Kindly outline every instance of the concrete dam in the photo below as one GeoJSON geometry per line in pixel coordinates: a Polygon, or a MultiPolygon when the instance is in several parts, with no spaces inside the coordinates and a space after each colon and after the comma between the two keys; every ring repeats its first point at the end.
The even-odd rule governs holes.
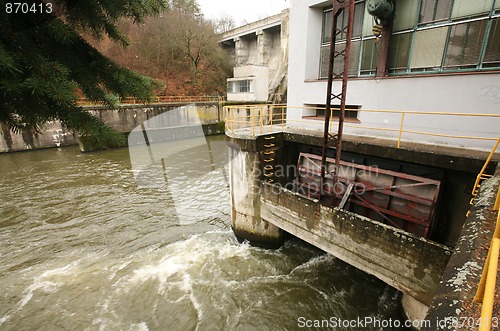
{"type": "MultiPolygon", "coordinates": [[[[84,108],[90,113],[115,129],[119,132],[126,134],[130,133],[134,128],[155,117],[177,108],[180,119],[186,127],[199,124],[203,125],[206,134],[221,134],[224,130],[222,122],[224,117],[221,99],[214,97],[169,97],[147,104],[133,100],[125,100],[114,109],[99,105],[89,104],[83,104],[84,108]]],[[[1,127],[0,142],[0,152],[8,152],[75,145],[80,143],[78,134],[65,128],[57,120],[45,124],[38,133],[24,130],[18,133],[13,133],[3,126],[1,127]]]]}
{"type": "Polygon", "coordinates": [[[498,186],[498,176],[485,181],[470,212],[471,192],[478,174],[483,167],[491,174],[495,174],[497,161],[484,165],[489,153],[485,151],[466,151],[448,146],[422,144],[358,136],[348,136],[344,139],[340,171],[340,192],[335,192],[331,176],[335,152],[334,146],[329,144],[325,184],[320,186],[319,173],[323,132],[307,124],[295,125],[279,107],[243,107],[233,106],[227,111],[226,132],[231,150],[230,179],[233,230],[238,238],[266,247],[278,247],[291,234],[354,266],[359,269],[380,279],[403,293],[403,306],[409,317],[423,320],[428,313],[436,319],[443,316],[452,316],[473,301],[471,288],[476,286],[485,257],[484,245],[490,237],[478,233],[490,233],[494,227],[494,215],[483,216],[485,208],[492,209],[498,186]],[[463,237],[475,228],[474,237],[463,237]],[[457,282],[457,276],[464,281],[457,282]]]}

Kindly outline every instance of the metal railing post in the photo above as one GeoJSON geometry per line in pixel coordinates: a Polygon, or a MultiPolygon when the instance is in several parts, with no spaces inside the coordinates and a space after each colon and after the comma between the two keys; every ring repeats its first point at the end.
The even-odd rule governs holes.
{"type": "Polygon", "coordinates": [[[493,238],[492,243],[490,248],[491,254],[490,262],[488,266],[487,276],[485,290],[481,312],[481,324],[478,331],[487,331],[491,330],[492,318],[495,294],[496,280],[498,269],[498,263],[500,244],[500,238],[493,238]]]}
{"type": "Polygon", "coordinates": [[[232,108],[230,112],[231,114],[231,121],[232,133],[234,136],[234,111],[232,108]]]}
{"type": "Polygon", "coordinates": [[[273,131],[272,127],[273,125],[274,111],[274,107],[275,106],[271,105],[270,112],[270,133],[274,132],[273,131]]]}
{"type": "Polygon", "coordinates": [[[472,195],[475,196],[478,185],[479,187],[479,182],[480,182],[486,169],[489,164],[497,148],[500,143],[500,137],[499,137],[496,142],[493,148],[483,166],[477,177],[473,188],[472,195]]]}
{"type": "Polygon", "coordinates": [[[397,148],[400,148],[401,140],[403,129],[404,121],[406,112],[402,112],[401,122],[400,123],[399,134],[397,144],[397,148]]]}
{"type": "Polygon", "coordinates": [[[251,114],[250,112],[251,120],[251,127],[252,137],[255,137],[255,122],[254,111],[255,107],[251,107],[250,110],[251,108],[251,114]]]}
{"type": "Polygon", "coordinates": [[[260,128],[259,131],[262,136],[263,130],[263,106],[260,107],[259,118],[259,124],[260,128]]]}
{"type": "Polygon", "coordinates": [[[281,132],[284,132],[284,127],[285,121],[284,116],[285,118],[285,108],[282,108],[281,113],[281,132]]]}

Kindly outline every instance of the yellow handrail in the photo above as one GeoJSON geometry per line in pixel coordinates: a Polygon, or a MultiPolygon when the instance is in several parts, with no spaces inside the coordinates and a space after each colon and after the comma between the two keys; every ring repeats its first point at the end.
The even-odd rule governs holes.
{"type": "MultiPolygon", "coordinates": [[[[477,291],[474,300],[478,302],[482,303],[481,312],[481,324],[478,331],[485,331],[491,329],[496,284],[496,280],[498,271],[498,262],[500,247],[500,213],[498,213],[496,223],[495,230],[488,253],[488,254],[477,291]]],[[[497,202],[498,200],[498,194],[497,196],[497,202]]],[[[500,195],[500,188],[499,193],[500,195]]]]}
{"type": "Polygon", "coordinates": [[[496,150],[500,143],[500,137],[498,137],[494,146],[490,153],[481,170],[477,176],[476,179],[474,186],[472,190],[472,195],[475,196],[477,195],[477,189],[478,189],[480,185],[480,181],[485,177],[484,173],[490,162],[496,150]]]}
{"type": "MultiPolygon", "coordinates": [[[[205,102],[220,102],[224,100],[224,98],[217,96],[155,96],[149,101],[140,100],[132,97],[120,98],[120,104],[144,104],[167,103],[182,103],[205,102]]],[[[85,98],[81,98],[77,100],[77,104],[81,106],[96,106],[101,104],[85,98]]]]}
{"type": "MultiPolygon", "coordinates": [[[[498,141],[500,138],[466,135],[457,135],[442,133],[412,130],[406,128],[408,120],[408,115],[423,115],[440,116],[492,118],[500,118],[500,114],[482,113],[435,112],[412,111],[394,110],[382,110],[356,109],[355,111],[361,113],[379,113],[401,115],[398,126],[391,129],[391,125],[379,126],[381,127],[363,125],[346,122],[345,127],[379,131],[392,132],[397,135],[397,148],[401,147],[403,134],[410,134],[439,137],[485,141],[498,141]]],[[[264,132],[262,127],[269,125],[272,133],[276,128],[275,124],[279,123],[283,133],[288,123],[294,124],[309,124],[314,123],[314,116],[308,117],[302,116],[298,118],[291,118],[292,110],[297,109],[316,111],[325,109],[322,107],[311,107],[305,106],[297,107],[282,105],[272,105],[265,104],[261,105],[242,105],[226,106],[225,109],[247,109],[259,107],[259,113],[255,114],[226,118],[227,121],[234,121],[240,124],[239,127],[244,128],[246,122],[246,127],[252,127],[252,132],[255,132],[254,125],[260,125],[259,132],[264,132]],[[256,121],[251,116],[261,116],[264,111],[270,111],[269,124],[262,120],[256,121]],[[278,111],[281,115],[281,118],[276,120],[274,116],[278,111]]],[[[332,130],[334,122],[331,115],[330,130],[332,130]]],[[[332,112],[339,109],[333,108],[332,112]]],[[[294,125],[298,127],[304,125],[294,125]]]]}

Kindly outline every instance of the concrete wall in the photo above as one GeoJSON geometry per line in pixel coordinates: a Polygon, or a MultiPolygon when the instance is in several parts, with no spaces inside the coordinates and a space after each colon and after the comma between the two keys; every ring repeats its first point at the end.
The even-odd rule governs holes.
{"type": "Polygon", "coordinates": [[[265,101],[277,99],[281,102],[286,96],[286,81],[288,50],[288,9],[281,13],[237,28],[222,34],[219,42],[226,50],[234,60],[235,65],[233,78],[228,79],[228,83],[253,77],[253,91],[248,93],[239,93],[228,89],[227,100],[232,101],[265,101]],[[266,68],[265,74],[259,67],[266,68]]]}
{"type": "Polygon", "coordinates": [[[37,133],[24,130],[18,133],[11,132],[3,126],[1,126],[0,137],[0,152],[7,152],[29,150],[34,149],[73,145],[77,143],[77,136],[72,132],[67,130],[58,122],[49,122],[42,126],[41,132],[37,133]]]}
{"type": "Polygon", "coordinates": [[[137,126],[144,122],[169,111],[175,111],[175,116],[163,116],[157,117],[156,121],[164,121],[160,123],[166,127],[172,126],[189,125],[200,123],[204,124],[217,122],[223,119],[222,110],[219,114],[219,104],[208,104],[172,105],[136,105],[125,105],[121,106],[116,109],[106,109],[101,107],[89,108],[89,112],[117,130],[126,133],[130,132],[137,126]]]}
{"type": "Polygon", "coordinates": [[[227,94],[228,101],[259,101],[266,102],[268,98],[269,66],[245,65],[247,66],[234,67],[234,78],[227,79],[228,84],[233,83],[235,86],[233,92],[227,94]],[[242,80],[250,80],[250,91],[246,92],[238,92],[238,82],[242,80]]]}
{"type": "Polygon", "coordinates": [[[283,243],[284,237],[284,232],[276,226],[261,218],[260,184],[262,175],[262,167],[261,165],[262,153],[257,150],[257,142],[253,140],[238,141],[233,139],[230,143],[230,161],[229,166],[230,180],[231,214],[232,228],[239,241],[246,240],[250,241],[253,245],[265,247],[279,247],[283,243]]]}
{"type": "MultiPolygon", "coordinates": [[[[500,114],[500,72],[483,72],[442,75],[410,76],[388,77],[380,79],[370,78],[351,78],[348,84],[346,104],[358,106],[362,109],[437,112],[482,113],[500,114]]],[[[312,0],[295,1],[290,10],[289,59],[288,86],[288,106],[300,106],[306,105],[325,104],[327,89],[326,80],[318,80],[321,38],[322,16],[322,6],[326,5],[326,1],[312,0]]],[[[499,137],[500,118],[482,118],[439,116],[408,115],[405,119],[405,129],[410,130],[444,134],[470,136],[482,136],[494,138],[499,137]]],[[[468,148],[491,149],[494,141],[485,141],[426,136],[407,133],[402,136],[404,140],[435,144],[445,144],[468,148]]],[[[381,114],[359,112],[358,117],[361,126],[375,126],[398,130],[401,120],[401,115],[385,113],[381,114]]],[[[346,127],[345,132],[349,134],[365,135],[379,137],[397,138],[397,132],[377,131],[360,128],[346,127]]],[[[288,118],[300,118],[305,115],[313,115],[315,111],[298,109],[289,111],[288,118]]],[[[336,81],[334,85],[334,93],[340,93],[341,83],[336,81]]],[[[319,128],[322,123],[316,123],[319,128]]],[[[291,123],[289,125],[303,125],[291,123]]]]}
{"type": "MultiPolygon", "coordinates": [[[[452,318],[459,321],[466,321],[460,329],[469,330],[476,329],[477,325],[470,321],[478,322],[480,317],[481,305],[473,300],[477,290],[495,228],[498,212],[492,209],[494,204],[500,181],[499,171],[496,176],[483,182],[472,207],[471,212],[467,220],[467,226],[464,227],[457,245],[454,250],[437,291],[430,310],[426,319],[433,323],[424,330],[449,329],[454,325],[451,324],[452,318]],[[436,325],[436,321],[444,322],[445,316],[449,319],[447,324],[436,325]]],[[[493,311],[493,317],[500,317],[500,307],[496,304],[493,311]]]]}
{"type": "MultiPolygon", "coordinates": [[[[161,121],[166,127],[184,125],[188,126],[195,124],[213,124],[224,120],[224,114],[223,109],[219,109],[219,105],[212,103],[201,103],[194,105],[174,105],[170,104],[148,105],[123,105],[115,109],[107,109],[103,107],[87,107],[89,112],[120,132],[129,133],[136,127],[142,123],[151,119],[157,117],[156,121],[161,121]],[[176,115],[172,116],[156,117],[173,109],[176,109],[176,115]]],[[[33,133],[25,131],[16,134],[3,127],[0,133],[0,152],[7,152],[74,145],[78,143],[78,139],[76,134],[63,128],[60,122],[55,121],[44,124],[40,133],[33,133]]],[[[206,127],[209,131],[216,132],[216,128],[206,127]]]]}
{"type": "Polygon", "coordinates": [[[388,284],[425,304],[430,305],[443,271],[451,254],[448,248],[400,230],[350,212],[323,206],[316,201],[284,189],[278,186],[263,184],[261,191],[261,215],[263,219],[304,240],[322,249],[340,259],[382,280],[388,284]]]}

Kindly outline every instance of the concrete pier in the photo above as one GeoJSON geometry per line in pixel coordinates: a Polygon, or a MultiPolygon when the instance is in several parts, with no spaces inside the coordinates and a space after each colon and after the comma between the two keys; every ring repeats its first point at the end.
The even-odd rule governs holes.
{"type": "Polygon", "coordinates": [[[262,150],[258,151],[256,140],[240,141],[236,140],[229,144],[230,148],[230,161],[229,165],[230,179],[230,191],[232,211],[231,216],[232,228],[239,241],[248,240],[254,245],[264,247],[277,247],[281,246],[284,240],[284,232],[277,226],[262,218],[261,213],[261,196],[262,164],[262,150]]]}

